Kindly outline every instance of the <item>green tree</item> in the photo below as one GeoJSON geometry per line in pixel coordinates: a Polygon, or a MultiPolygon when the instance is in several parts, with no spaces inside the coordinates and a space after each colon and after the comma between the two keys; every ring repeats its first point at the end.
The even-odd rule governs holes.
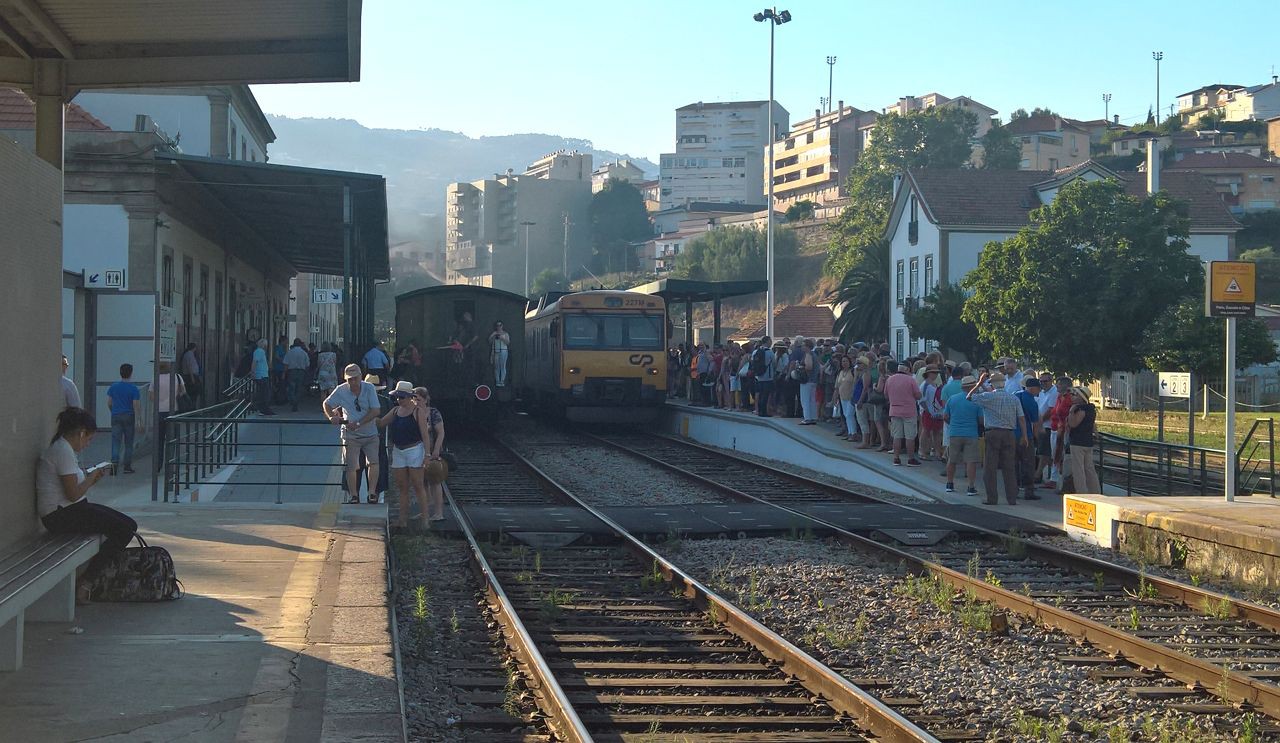
{"type": "MultiPolygon", "coordinates": [[[[1147,331],[1143,340],[1141,351],[1147,366],[1154,370],[1190,371],[1200,378],[1221,376],[1225,371],[1225,331],[1222,319],[1204,317],[1204,302],[1201,296],[1190,296],[1158,318],[1147,331]]],[[[1275,345],[1265,324],[1260,320],[1249,318],[1237,321],[1237,364],[1239,369],[1254,364],[1270,363],[1277,358],[1275,345]]]]}
{"type": "MultiPolygon", "coordinates": [[[[677,258],[672,274],[676,278],[713,281],[762,280],[766,275],[766,232],[758,228],[729,226],[712,229],[691,240],[677,258]]],[[[775,276],[783,274],[796,254],[798,242],[793,230],[782,227],[774,227],[775,276]]]]}
{"type": "Polygon", "coordinates": [[[833,331],[845,342],[865,341],[869,342],[888,338],[889,317],[891,245],[887,239],[881,237],[858,249],[859,260],[845,275],[831,296],[831,300],[840,313],[835,322],[833,331]]]}
{"type": "Polygon", "coordinates": [[[1019,143],[1007,129],[1001,125],[999,119],[994,119],[990,128],[981,139],[983,150],[982,169],[1002,169],[1015,170],[1019,168],[1021,161],[1021,147],[1019,143]]]}
{"type": "Polygon", "coordinates": [[[651,236],[653,229],[650,223],[643,196],[637,188],[624,180],[609,179],[605,184],[604,188],[593,195],[590,207],[591,233],[597,268],[611,271],[624,270],[630,243],[651,236]]]}
{"type": "Polygon", "coordinates": [[[812,218],[815,212],[815,203],[806,199],[798,202],[790,206],[785,213],[785,218],[787,222],[794,222],[812,218]]]}
{"type": "Polygon", "coordinates": [[[1020,108],[1014,111],[1010,116],[1011,121],[1039,116],[1057,116],[1056,112],[1046,107],[1035,107],[1029,114],[1025,108],[1020,108]]]}
{"type": "Polygon", "coordinates": [[[551,291],[568,291],[570,287],[569,282],[560,270],[548,268],[537,274],[532,283],[531,290],[532,297],[540,297],[551,291]]]}
{"type": "Polygon", "coordinates": [[[1257,301],[1271,304],[1280,303],[1280,258],[1272,247],[1266,246],[1241,251],[1239,256],[1240,260],[1256,263],[1256,283],[1257,301]]]}
{"type": "Polygon", "coordinates": [[[1053,202],[1032,212],[1030,224],[1003,242],[988,242],[979,256],[979,265],[961,283],[971,293],[962,317],[978,326],[980,338],[991,344],[998,355],[1035,358],[1052,368],[1090,379],[1114,370],[1133,370],[1143,367],[1139,346],[1145,332],[1160,316],[1202,286],[1200,263],[1187,252],[1189,224],[1186,205],[1163,192],[1141,199],[1127,195],[1119,181],[1074,181],[1064,186],[1053,202]]]}
{"type": "Polygon", "coordinates": [[[944,350],[963,353],[967,359],[974,361],[989,358],[992,345],[979,339],[978,328],[961,316],[969,295],[957,283],[940,286],[923,298],[919,305],[905,307],[905,319],[912,337],[919,337],[937,341],[944,350]]]}
{"type": "Polygon", "coordinates": [[[891,206],[893,177],[909,168],[959,168],[966,164],[972,152],[971,142],[976,132],[977,118],[970,112],[959,108],[936,107],[904,115],[891,114],[878,118],[870,142],[853,167],[847,183],[850,203],[835,223],[825,270],[829,276],[844,276],[860,261],[861,247],[870,245],[883,236],[891,206]]]}

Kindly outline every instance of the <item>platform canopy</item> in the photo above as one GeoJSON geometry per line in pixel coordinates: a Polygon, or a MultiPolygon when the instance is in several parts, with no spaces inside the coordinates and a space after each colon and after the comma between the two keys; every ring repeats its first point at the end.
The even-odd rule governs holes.
{"type": "Polygon", "coordinates": [[[703,281],[684,279],[667,278],[632,288],[630,291],[660,296],[669,304],[675,302],[705,302],[722,300],[728,298],[767,292],[767,281],[703,281]]]}
{"type": "Polygon", "coordinates": [[[361,0],[73,0],[0,0],[0,85],[33,89],[39,94],[51,94],[56,87],[70,92],[69,98],[81,89],[162,85],[331,82],[359,80],[361,0]]]}
{"type": "Polygon", "coordinates": [[[364,271],[371,280],[389,279],[386,197],[385,179],[379,175],[173,154],[157,155],[157,161],[169,160],[175,167],[171,177],[200,184],[254,232],[258,234],[298,271],[337,276],[364,271]],[[352,209],[351,257],[347,257],[344,239],[344,188],[351,195],[352,209]]]}

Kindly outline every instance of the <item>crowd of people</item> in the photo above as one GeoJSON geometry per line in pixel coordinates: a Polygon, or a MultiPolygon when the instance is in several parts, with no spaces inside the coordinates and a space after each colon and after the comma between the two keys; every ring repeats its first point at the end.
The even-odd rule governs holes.
{"type": "Polygon", "coordinates": [[[999,483],[1003,483],[1006,504],[1039,499],[1038,488],[1085,493],[1101,492],[1093,457],[1097,411],[1087,387],[1073,384],[1072,377],[1021,369],[1016,359],[1003,358],[991,366],[949,361],[938,351],[895,359],[888,344],[840,343],[832,339],[786,338],[775,341],[767,337],[744,343],[681,345],[668,350],[668,394],[688,398],[690,404],[799,420],[799,425],[831,425],[834,435],[863,449],[892,456],[892,464],[916,467],[936,461],[948,493],[955,492],[957,472],[966,479],[965,495],[977,496],[978,471],[981,467],[985,504],[997,504],[999,483]]]}

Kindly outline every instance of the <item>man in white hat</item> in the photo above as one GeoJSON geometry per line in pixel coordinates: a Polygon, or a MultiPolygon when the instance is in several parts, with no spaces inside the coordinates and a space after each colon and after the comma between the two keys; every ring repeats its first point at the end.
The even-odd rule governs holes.
{"type": "Polygon", "coordinates": [[[359,503],[359,482],[360,456],[363,452],[368,465],[368,490],[370,503],[377,503],[379,468],[379,437],[376,421],[382,411],[374,385],[361,379],[362,372],[359,365],[352,363],[344,369],[345,382],[337,387],[321,404],[327,418],[333,423],[341,426],[340,440],[343,446],[344,460],[349,503],[359,503]]]}

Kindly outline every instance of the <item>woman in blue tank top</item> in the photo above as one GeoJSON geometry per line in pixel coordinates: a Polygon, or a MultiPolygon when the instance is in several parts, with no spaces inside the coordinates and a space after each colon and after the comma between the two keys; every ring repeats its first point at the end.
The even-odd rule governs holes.
{"type": "Polygon", "coordinates": [[[408,381],[399,381],[390,396],[397,404],[379,420],[379,426],[387,429],[391,445],[390,466],[399,496],[399,504],[397,524],[399,528],[407,528],[410,508],[409,496],[411,489],[418,503],[420,517],[425,527],[427,516],[427,493],[424,478],[424,465],[426,457],[426,442],[429,438],[427,412],[418,406],[412,383],[408,381]]]}

